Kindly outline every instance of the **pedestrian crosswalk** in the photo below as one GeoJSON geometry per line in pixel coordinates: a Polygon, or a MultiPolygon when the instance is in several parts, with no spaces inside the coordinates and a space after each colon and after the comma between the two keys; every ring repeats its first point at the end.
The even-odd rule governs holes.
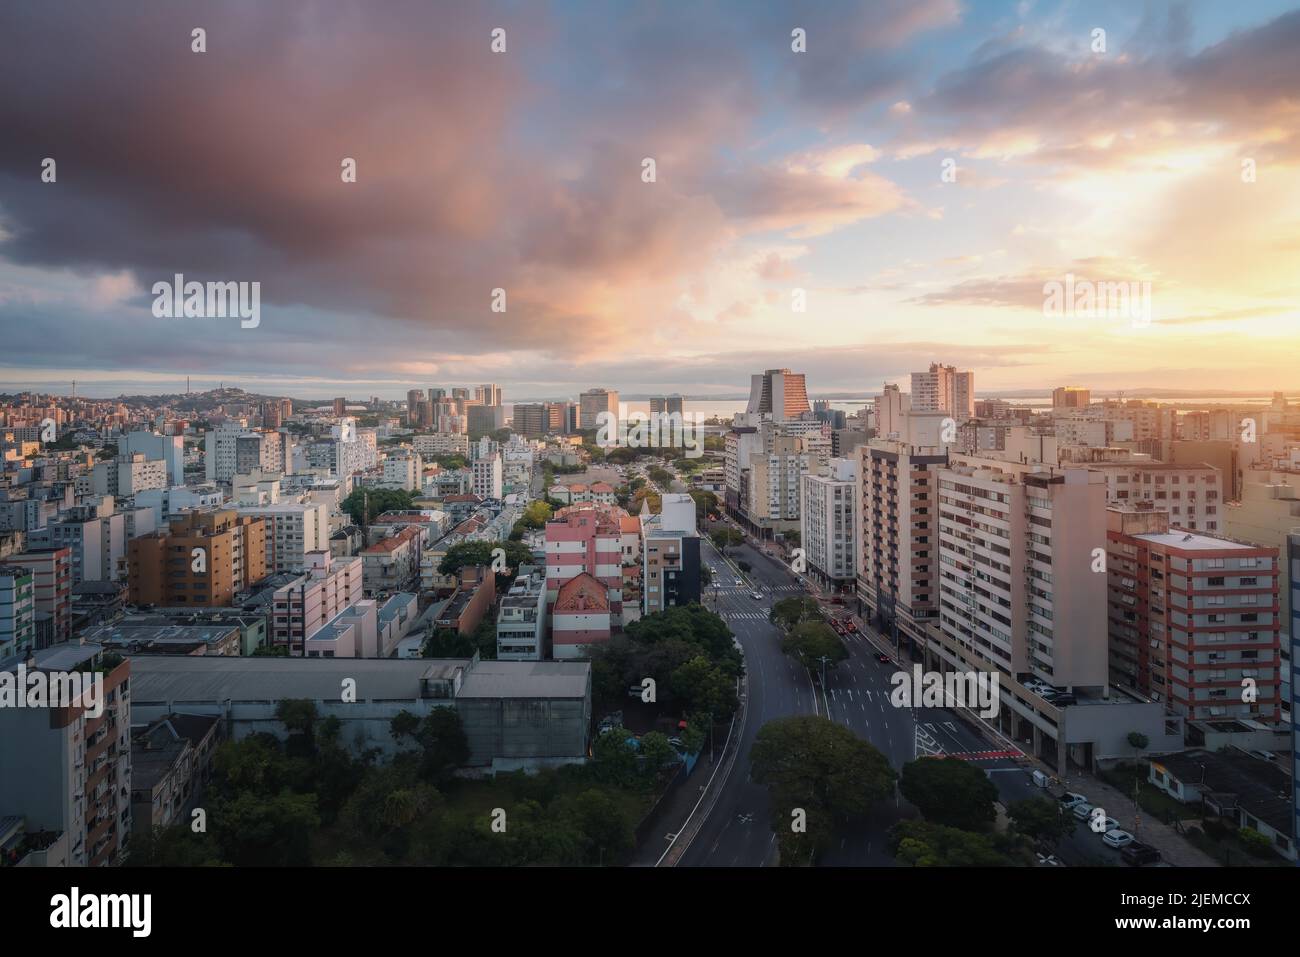
{"type": "Polygon", "coordinates": [[[767,613],[748,612],[738,612],[724,611],[725,617],[729,619],[769,621],[769,617],[767,613]]]}

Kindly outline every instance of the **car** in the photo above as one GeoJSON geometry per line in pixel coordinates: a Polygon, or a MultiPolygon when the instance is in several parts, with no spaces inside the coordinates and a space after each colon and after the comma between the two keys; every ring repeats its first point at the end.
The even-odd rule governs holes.
{"type": "Polygon", "coordinates": [[[1066,810],[1073,810],[1073,808],[1080,804],[1084,804],[1088,802],[1087,796],[1074,792],[1070,792],[1066,791],[1059,799],[1059,800],[1066,810]]]}
{"type": "Polygon", "coordinates": [[[1141,866],[1161,862],[1161,852],[1154,847],[1134,841],[1121,848],[1121,858],[1128,864],[1132,866],[1141,866]]]}
{"type": "Polygon", "coordinates": [[[1134,836],[1128,832],[1118,829],[1112,829],[1105,832],[1102,838],[1104,843],[1111,847],[1119,849],[1124,847],[1134,842],[1134,836]]]}
{"type": "Polygon", "coordinates": [[[848,632],[855,634],[859,632],[858,626],[851,620],[845,620],[845,627],[848,632]]]}
{"type": "Polygon", "coordinates": [[[1085,800],[1071,806],[1070,809],[1077,818],[1083,819],[1087,819],[1093,810],[1093,806],[1085,800]]]}
{"type": "Polygon", "coordinates": [[[742,587],[744,583],[741,578],[736,578],[734,581],[735,586],[742,587]]]}
{"type": "Polygon", "coordinates": [[[762,600],[764,596],[761,591],[755,590],[750,593],[752,598],[756,600],[762,600]]]}
{"type": "Polygon", "coordinates": [[[893,664],[893,659],[888,655],[883,653],[879,653],[875,656],[877,661],[884,664],[893,664]]]}

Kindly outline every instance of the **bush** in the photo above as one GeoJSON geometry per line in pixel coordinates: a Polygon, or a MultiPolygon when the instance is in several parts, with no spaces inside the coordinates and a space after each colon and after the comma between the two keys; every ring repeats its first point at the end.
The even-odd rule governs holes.
{"type": "Polygon", "coordinates": [[[1238,838],[1247,851],[1255,857],[1268,857],[1272,852],[1272,845],[1268,838],[1256,830],[1248,827],[1243,827],[1238,832],[1238,838]]]}

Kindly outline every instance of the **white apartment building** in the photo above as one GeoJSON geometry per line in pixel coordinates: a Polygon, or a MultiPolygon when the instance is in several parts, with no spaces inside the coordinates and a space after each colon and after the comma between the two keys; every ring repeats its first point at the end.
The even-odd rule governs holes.
{"type": "Polygon", "coordinates": [[[173,486],[184,484],[184,438],[178,435],[163,435],[146,431],[134,431],[118,437],[118,447],[120,455],[129,457],[137,453],[143,454],[147,460],[163,460],[166,468],[166,485],[173,486]]]}
{"type": "Polygon", "coordinates": [[[939,625],[944,635],[975,659],[984,659],[1010,679],[1030,675],[1056,685],[1093,687],[1107,684],[1106,574],[1094,570],[1095,549],[1106,550],[1106,503],[1102,476],[1083,468],[1045,469],[970,456],[954,456],[948,468],[939,471],[939,625]]]}
{"type": "Polygon", "coordinates": [[[49,522],[44,528],[28,531],[28,548],[35,549],[70,547],[72,553],[72,585],[88,581],[119,580],[124,564],[127,536],[125,515],[116,511],[113,496],[103,496],[97,504],[80,505],[60,512],[57,520],[49,522]]]}
{"type": "Polygon", "coordinates": [[[180,512],[193,509],[206,509],[220,506],[225,500],[225,495],[217,485],[202,485],[200,486],[172,486],[167,488],[146,490],[135,494],[136,506],[152,508],[155,515],[155,524],[160,527],[166,525],[172,516],[180,512]]]}
{"type": "Polygon", "coordinates": [[[130,498],[139,492],[166,488],[168,483],[167,463],[160,459],[148,460],[143,453],[132,453],[129,457],[125,455],[96,463],[92,475],[92,488],[95,495],[110,495],[121,498],[130,498]]]}
{"type": "Polygon", "coordinates": [[[817,468],[817,460],[815,455],[807,451],[803,438],[780,435],[772,438],[769,450],[751,454],[749,465],[749,520],[761,527],[782,531],[797,529],[800,515],[800,482],[803,475],[817,468]]]}
{"type": "Polygon", "coordinates": [[[531,575],[521,574],[513,582],[506,596],[501,599],[496,625],[497,659],[540,661],[546,658],[546,582],[544,572],[538,570],[531,575]]]}
{"type": "Polygon", "coordinates": [[[498,452],[486,457],[475,459],[471,464],[473,493],[485,499],[501,499],[503,492],[503,473],[501,456],[498,452]]]}
{"type": "Polygon", "coordinates": [[[805,474],[802,478],[802,498],[800,512],[800,545],[804,550],[808,574],[826,586],[836,589],[853,588],[856,572],[856,558],[857,476],[859,464],[855,459],[831,459],[825,474],[805,474]]]}
{"type": "Polygon", "coordinates": [[[207,481],[229,482],[236,474],[260,470],[270,472],[292,472],[292,459],[288,432],[257,431],[239,427],[223,426],[206,432],[204,437],[205,455],[205,476],[207,481]]]}
{"type": "Polygon", "coordinates": [[[458,455],[468,457],[469,451],[469,438],[467,434],[442,432],[414,436],[412,440],[415,451],[425,459],[440,456],[451,456],[458,455]]]}
{"type": "Polygon", "coordinates": [[[411,491],[419,491],[422,483],[423,463],[421,456],[412,450],[400,449],[389,453],[383,464],[383,487],[411,491]]]}
{"type": "Polygon", "coordinates": [[[237,508],[237,514],[264,518],[267,523],[266,548],[266,570],[268,574],[287,572],[302,573],[308,566],[308,554],[314,552],[329,552],[330,525],[328,508],[323,504],[280,503],[273,505],[237,508]]]}
{"type": "Polygon", "coordinates": [[[1150,503],[1153,508],[1168,512],[1171,525],[1199,532],[1220,532],[1226,523],[1220,471],[1213,466],[1203,463],[1194,465],[1158,462],[1121,453],[1110,460],[1088,459],[1085,467],[1105,475],[1107,503],[1117,505],[1136,505],[1143,502],[1150,503]]]}

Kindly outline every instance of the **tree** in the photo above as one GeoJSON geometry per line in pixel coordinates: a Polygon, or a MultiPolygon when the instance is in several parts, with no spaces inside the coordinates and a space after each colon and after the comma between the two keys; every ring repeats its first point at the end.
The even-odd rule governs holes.
{"type": "Polygon", "coordinates": [[[896,824],[890,832],[892,850],[899,864],[913,867],[966,866],[998,867],[1012,865],[1016,861],[998,849],[995,835],[976,833],[927,821],[905,820],[896,824]]]}
{"type": "Polygon", "coordinates": [[[223,859],[238,867],[257,866],[298,866],[310,864],[310,840],[320,826],[316,794],[296,794],[286,788],[272,795],[240,790],[233,798],[217,800],[209,819],[215,841],[221,849],[223,859]]]}
{"type": "Polygon", "coordinates": [[[776,602],[773,606],[769,616],[771,622],[787,630],[793,629],[797,624],[807,621],[823,621],[823,615],[820,607],[816,600],[809,597],[792,597],[776,602]]]}
{"type": "Polygon", "coordinates": [[[644,763],[643,768],[646,773],[653,776],[666,765],[676,760],[677,754],[666,735],[660,732],[649,732],[641,738],[641,751],[644,763]]]}
{"type": "Polygon", "coordinates": [[[348,513],[355,525],[362,525],[367,499],[369,504],[369,516],[372,520],[384,512],[399,510],[410,510],[413,506],[414,493],[409,490],[377,488],[357,488],[342,503],[341,510],[348,513]]]}
{"type": "Polygon", "coordinates": [[[436,628],[424,644],[421,651],[422,658],[471,658],[478,647],[472,634],[464,634],[453,628],[436,628]]]}
{"type": "Polygon", "coordinates": [[[838,827],[864,815],[874,803],[892,795],[896,776],[886,757],[870,744],[856,737],[850,729],[820,716],[803,716],[780,718],[765,724],[758,732],[751,754],[753,781],[769,786],[772,800],[772,827],[778,836],[783,864],[800,864],[809,861],[816,850],[827,847],[838,827]],[[806,815],[806,832],[799,833],[792,828],[796,810],[806,815]]]}
{"type": "Polygon", "coordinates": [[[1007,814],[1016,830],[1035,841],[1054,848],[1059,841],[1074,832],[1077,823],[1076,818],[1057,801],[1036,797],[1014,802],[1007,807],[1007,814]]]}
{"type": "Polygon", "coordinates": [[[902,796],[918,808],[927,821],[971,831],[986,830],[997,820],[994,805],[998,795],[996,787],[981,768],[957,758],[941,758],[923,757],[903,764],[900,786],[902,796]]]}
{"type": "Polygon", "coordinates": [[[671,675],[671,688],[674,702],[690,712],[707,712],[718,718],[726,718],[735,712],[738,705],[734,678],[710,663],[705,655],[699,655],[680,665],[671,675]]]}
{"type": "Polygon", "coordinates": [[[547,501],[537,500],[530,503],[525,509],[520,521],[526,528],[535,530],[543,528],[548,520],[552,517],[554,511],[547,501]]]}
{"type": "Polygon", "coordinates": [[[617,785],[630,784],[637,777],[637,752],[635,746],[629,742],[635,739],[625,727],[619,726],[600,735],[592,745],[593,765],[593,772],[597,780],[617,785]]]}
{"type": "Polygon", "coordinates": [[[634,823],[623,805],[609,792],[599,789],[588,789],[575,797],[562,800],[558,813],[561,818],[567,820],[586,845],[585,863],[602,863],[611,862],[632,850],[635,845],[635,832],[634,823]]]}
{"type": "Polygon", "coordinates": [[[277,704],[275,712],[276,718],[283,723],[290,734],[288,748],[290,753],[302,755],[312,755],[315,751],[314,727],[319,716],[315,702],[308,699],[282,699],[277,704]]]}
{"type": "Polygon", "coordinates": [[[665,469],[659,466],[651,466],[646,473],[648,478],[657,485],[665,489],[670,488],[673,481],[673,475],[665,469]]]}
{"type": "Polygon", "coordinates": [[[439,573],[443,575],[456,575],[463,567],[470,566],[493,567],[493,551],[499,547],[503,550],[505,563],[508,569],[514,570],[521,564],[526,564],[532,561],[532,551],[520,542],[500,542],[474,541],[459,543],[450,547],[439,564],[439,573]]]}
{"type": "Polygon", "coordinates": [[[398,740],[409,737],[419,746],[421,758],[418,774],[422,780],[436,782],[446,780],[454,770],[468,762],[470,750],[459,713],[451,705],[433,708],[418,724],[412,733],[409,712],[401,711],[390,723],[390,733],[398,740]]]}
{"type": "Polygon", "coordinates": [[[832,667],[836,666],[838,662],[849,657],[849,653],[839,636],[823,621],[804,621],[794,626],[782,641],[782,652],[795,658],[806,668],[820,668],[822,658],[830,659],[826,663],[832,667]]]}
{"type": "Polygon", "coordinates": [[[697,525],[703,526],[709,515],[718,512],[718,500],[716,494],[710,491],[696,489],[689,493],[695,504],[697,525]]]}
{"type": "Polygon", "coordinates": [[[715,547],[720,551],[725,552],[728,547],[737,546],[744,544],[744,535],[730,526],[724,526],[712,532],[710,537],[715,547]]]}

